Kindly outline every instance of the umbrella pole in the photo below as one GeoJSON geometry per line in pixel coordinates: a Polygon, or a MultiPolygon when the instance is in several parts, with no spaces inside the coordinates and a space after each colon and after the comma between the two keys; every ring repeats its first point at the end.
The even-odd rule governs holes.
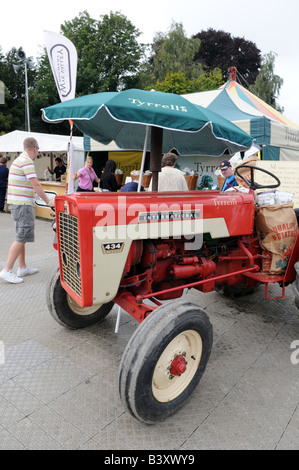
{"type": "Polygon", "coordinates": [[[137,192],[140,192],[143,172],[145,161],[146,155],[147,145],[149,130],[149,126],[146,126],[146,133],[145,140],[144,144],[143,153],[141,164],[139,182],[138,180],[138,185],[137,192]]]}
{"type": "Polygon", "coordinates": [[[150,165],[150,169],[152,173],[152,191],[158,191],[158,174],[161,170],[162,147],[163,137],[163,128],[152,127],[151,132],[151,144],[150,165]]]}

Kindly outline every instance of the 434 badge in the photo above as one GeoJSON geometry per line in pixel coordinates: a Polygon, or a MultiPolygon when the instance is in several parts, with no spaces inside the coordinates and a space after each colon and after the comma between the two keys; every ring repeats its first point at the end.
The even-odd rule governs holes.
{"type": "Polygon", "coordinates": [[[114,253],[118,253],[122,252],[124,246],[124,242],[114,242],[112,243],[105,243],[100,246],[102,246],[102,250],[104,254],[114,253]]]}

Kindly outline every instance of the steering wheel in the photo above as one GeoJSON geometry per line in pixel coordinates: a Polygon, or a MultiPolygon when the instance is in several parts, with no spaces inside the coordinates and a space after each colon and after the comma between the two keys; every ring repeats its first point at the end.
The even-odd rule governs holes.
{"type": "Polygon", "coordinates": [[[249,165],[244,165],[246,164],[242,165],[239,165],[235,170],[236,174],[250,187],[248,188],[255,190],[255,189],[270,188],[276,188],[280,186],[280,180],[274,174],[267,170],[255,166],[249,165]],[[277,183],[270,185],[262,185],[254,181],[254,170],[262,171],[270,176],[274,179],[275,179],[277,183]],[[248,168],[250,169],[251,177],[250,175],[251,180],[246,179],[245,177],[241,175],[238,171],[241,168],[248,168]]]}

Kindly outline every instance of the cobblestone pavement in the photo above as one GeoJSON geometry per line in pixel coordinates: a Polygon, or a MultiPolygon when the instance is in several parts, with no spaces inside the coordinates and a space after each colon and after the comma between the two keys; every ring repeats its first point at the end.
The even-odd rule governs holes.
{"type": "MultiPolygon", "coordinates": [[[[190,399],[179,412],[160,424],[146,425],[132,418],[125,410],[119,397],[117,380],[119,363],[128,340],[138,325],[129,315],[123,312],[118,334],[114,333],[117,310],[116,306],[103,323],[81,330],[71,331],[57,324],[49,314],[46,304],[46,284],[58,266],[57,253],[52,246],[53,234],[49,220],[36,220],[36,242],[26,246],[28,266],[39,268],[39,274],[25,277],[23,284],[13,285],[0,280],[0,342],[4,364],[0,364],[0,449],[48,449],[161,450],[192,451],[204,449],[299,449],[299,365],[291,358],[299,360],[299,352],[291,348],[292,343],[299,340],[299,326],[298,311],[294,305],[294,296],[290,285],[286,290],[286,298],[282,300],[265,300],[263,286],[255,294],[237,300],[224,297],[216,292],[203,294],[191,289],[185,296],[205,309],[213,325],[214,341],[212,353],[204,376],[190,399]]],[[[0,270],[4,265],[14,235],[10,214],[0,214],[0,270]]],[[[280,286],[271,286],[271,295],[280,295],[280,286]]]]}

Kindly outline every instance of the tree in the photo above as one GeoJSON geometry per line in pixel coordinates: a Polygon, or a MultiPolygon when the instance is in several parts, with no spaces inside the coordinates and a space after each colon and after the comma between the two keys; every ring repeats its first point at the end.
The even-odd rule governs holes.
{"type": "Polygon", "coordinates": [[[141,33],[133,25],[126,17],[118,12],[102,15],[100,21],[91,18],[87,11],[83,11],[79,16],[68,22],[64,23],[61,28],[64,35],[70,39],[77,49],[78,57],[77,95],[82,95],[90,93],[108,91],[116,91],[124,88],[127,76],[137,74],[144,51],[144,45],[138,43],[137,39],[141,33]]]}
{"type": "MultiPolygon", "coordinates": [[[[127,81],[132,80],[137,76],[142,60],[145,48],[144,44],[138,44],[137,39],[140,33],[126,17],[117,12],[102,16],[99,21],[93,18],[85,11],[72,20],[64,23],[61,27],[62,33],[72,41],[77,49],[78,57],[77,82],[76,91],[77,96],[106,91],[115,91],[126,87],[127,81]]],[[[65,134],[69,133],[69,122],[53,125],[46,123],[41,119],[41,109],[59,102],[59,97],[45,47],[37,60],[36,70],[28,72],[28,79],[30,78],[29,94],[31,131],[60,133],[65,134]]],[[[0,79],[9,84],[7,91],[7,105],[5,109],[5,128],[0,126],[0,131],[5,132],[16,129],[24,129],[25,104],[24,99],[24,77],[21,70],[17,75],[13,73],[12,63],[16,63],[16,50],[12,50],[10,64],[5,64],[4,79],[0,75],[0,79]]],[[[0,53],[0,74],[2,62],[0,53]]],[[[0,125],[4,119],[0,116],[0,125]]],[[[78,132],[74,127],[74,133],[78,132]]]]}
{"type": "Polygon", "coordinates": [[[200,45],[199,39],[188,39],[185,34],[182,23],[178,23],[172,22],[169,34],[160,32],[155,35],[152,46],[151,56],[149,60],[151,67],[154,80],[163,81],[168,73],[173,73],[184,72],[186,79],[191,80],[198,77],[203,71],[194,61],[194,56],[200,45]]]}
{"type": "MultiPolygon", "coordinates": [[[[0,134],[6,133],[16,129],[25,130],[26,116],[25,78],[25,68],[22,62],[18,58],[18,52],[16,48],[13,48],[4,56],[1,52],[0,57],[0,80],[4,83],[5,91],[5,103],[0,108],[0,134]],[[17,73],[15,73],[13,65],[22,65],[17,73]]],[[[28,90],[34,89],[36,76],[35,70],[27,69],[28,86],[28,90]]],[[[27,58],[31,60],[33,58],[27,58]]]]}
{"type": "Polygon", "coordinates": [[[220,69],[225,80],[228,78],[228,70],[230,66],[235,66],[239,74],[245,79],[248,84],[253,84],[259,72],[261,63],[261,52],[254,43],[239,37],[233,37],[228,33],[210,28],[206,31],[202,31],[193,36],[201,41],[199,50],[196,53],[194,59],[196,63],[201,63],[206,71],[211,71],[216,68],[220,69]]]}
{"type": "Polygon", "coordinates": [[[147,72],[148,82],[143,84],[146,89],[153,88],[160,91],[182,94],[208,90],[216,88],[223,84],[222,75],[220,69],[214,69],[206,72],[200,63],[196,63],[194,60],[195,55],[200,45],[200,40],[186,37],[182,24],[173,22],[171,25],[169,33],[157,33],[153,41],[151,55],[147,65],[147,72]]]}
{"type": "MultiPolygon", "coordinates": [[[[219,69],[212,73],[206,74],[201,74],[199,77],[189,81],[183,71],[176,72],[172,72],[167,74],[163,82],[158,81],[152,86],[157,91],[159,91],[177,94],[183,94],[194,93],[194,92],[211,90],[217,88],[223,84],[222,75],[219,69]]],[[[147,87],[149,89],[152,87],[147,87]]]]}
{"type": "Polygon", "coordinates": [[[278,55],[271,51],[271,52],[263,56],[262,61],[262,65],[261,70],[253,86],[253,90],[259,97],[261,99],[278,111],[283,113],[283,108],[275,101],[279,95],[280,89],[283,84],[283,79],[274,73],[274,69],[275,57],[278,55]]]}
{"type": "MultiPolygon", "coordinates": [[[[72,20],[64,23],[61,27],[61,32],[73,42],[78,52],[78,62],[76,96],[105,91],[114,91],[134,87],[144,89],[148,88],[180,94],[202,91],[218,88],[223,82],[222,75],[226,80],[228,67],[234,65],[249,85],[254,83],[255,92],[271,105],[279,106],[275,101],[283,81],[274,74],[274,54],[271,53],[263,59],[261,72],[258,77],[261,61],[260,52],[254,44],[242,38],[234,38],[228,33],[211,29],[203,31],[192,38],[187,38],[182,24],[173,22],[168,33],[156,33],[148,58],[145,57],[146,45],[137,43],[140,33],[128,19],[118,12],[101,16],[99,20],[94,19],[85,11],[72,20]]],[[[28,70],[31,131],[69,134],[69,122],[55,125],[44,123],[41,118],[41,109],[59,102],[59,97],[47,55],[46,49],[42,49],[35,70],[28,70]]],[[[18,64],[17,51],[14,47],[8,54],[4,55],[0,46],[0,79],[5,85],[5,104],[0,106],[0,134],[17,129],[25,129],[25,89],[24,66],[16,74],[13,70],[13,64],[18,64]]]]}

